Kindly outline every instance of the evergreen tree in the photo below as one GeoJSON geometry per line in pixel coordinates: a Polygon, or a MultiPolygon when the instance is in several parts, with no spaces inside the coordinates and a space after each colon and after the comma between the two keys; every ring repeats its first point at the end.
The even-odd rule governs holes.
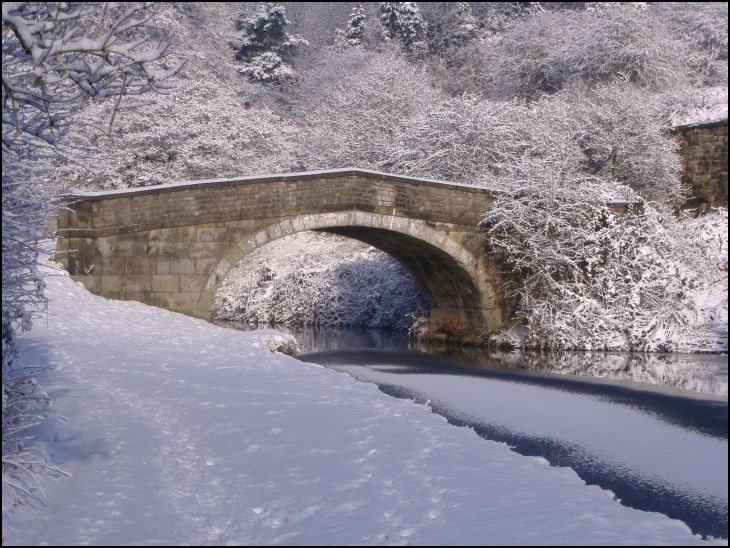
{"type": "Polygon", "coordinates": [[[381,15],[381,21],[386,39],[398,39],[406,53],[413,55],[419,55],[425,53],[427,49],[426,36],[427,25],[417,6],[414,2],[381,2],[379,7],[381,15]]]}
{"type": "Polygon", "coordinates": [[[354,47],[364,47],[363,40],[366,16],[362,4],[359,4],[352,9],[348,23],[347,31],[344,36],[346,45],[354,47]]]}
{"type": "Polygon", "coordinates": [[[456,9],[456,13],[457,27],[453,34],[452,39],[455,44],[462,45],[471,41],[477,37],[479,29],[479,21],[474,17],[469,2],[457,2],[456,9]]]}
{"type": "Polygon", "coordinates": [[[236,23],[237,29],[244,33],[238,42],[231,45],[236,51],[236,57],[244,62],[244,66],[238,71],[254,81],[279,83],[293,76],[293,70],[284,63],[290,60],[296,47],[309,44],[304,38],[298,35],[291,35],[286,32],[286,27],[289,23],[285,15],[285,7],[272,2],[261,2],[254,17],[241,16],[236,23]]]}

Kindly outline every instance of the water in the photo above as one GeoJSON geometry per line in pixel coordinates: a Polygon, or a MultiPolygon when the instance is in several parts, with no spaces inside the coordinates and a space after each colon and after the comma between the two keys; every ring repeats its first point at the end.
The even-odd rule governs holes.
{"type": "Polygon", "coordinates": [[[545,457],[552,465],[572,467],[584,481],[612,491],[622,504],[644,510],[659,512],[683,521],[698,535],[728,538],[727,355],[664,355],[585,353],[533,354],[487,354],[480,350],[417,345],[403,335],[383,330],[284,328],[296,337],[303,352],[297,358],[331,367],[363,381],[375,383],[386,394],[423,403],[455,425],[471,427],[483,438],[504,442],[520,454],[545,457]]]}

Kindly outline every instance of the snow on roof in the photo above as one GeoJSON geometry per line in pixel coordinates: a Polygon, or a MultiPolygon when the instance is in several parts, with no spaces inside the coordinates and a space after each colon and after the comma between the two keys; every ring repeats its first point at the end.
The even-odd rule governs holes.
{"type": "Polygon", "coordinates": [[[697,94],[693,98],[693,105],[685,110],[680,110],[672,116],[671,125],[675,128],[709,125],[728,120],[728,91],[727,87],[716,86],[702,90],[697,90],[697,94]]]}

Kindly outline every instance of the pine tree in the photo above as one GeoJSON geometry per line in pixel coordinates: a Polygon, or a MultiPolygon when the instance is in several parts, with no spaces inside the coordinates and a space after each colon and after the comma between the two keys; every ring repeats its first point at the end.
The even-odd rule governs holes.
{"type": "Polygon", "coordinates": [[[350,15],[347,30],[344,37],[346,46],[359,47],[364,47],[363,39],[365,27],[365,21],[366,17],[362,4],[359,4],[354,7],[350,15]]]}
{"type": "Polygon", "coordinates": [[[285,15],[285,7],[272,2],[261,2],[254,17],[241,16],[236,23],[237,29],[244,33],[239,41],[231,45],[236,51],[236,58],[244,62],[244,66],[238,71],[254,81],[279,83],[293,76],[293,70],[284,63],[290,60],[295,50],[299,46],[308,44],[307,40],[298,35],[291,35],[286,32],[286,27],[289,23],[285,15]]]}
{"type": "Polygon", "coordinates": [[[457,28],[453,34],[452,39],[455,44],[463,45],[471,41],[477,37],[479,28],[479,23],[472,13],[469,2],[458,2],[456,6],[456,12],[457,28]]]}
{"type": "Polygon", "coordinates": [[[398,39],[406,53],[413,55],[421,55],[427,51],[426,35],[427,25],[417,6],[414,2],[381,2],[379,7],[381,14],[381,21],[386,39],[398,39]]]}

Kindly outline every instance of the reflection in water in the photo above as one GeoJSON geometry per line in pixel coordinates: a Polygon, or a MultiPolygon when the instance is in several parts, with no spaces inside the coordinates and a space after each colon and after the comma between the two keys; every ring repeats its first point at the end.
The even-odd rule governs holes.
{"type": "MultiPolygon", "coordinates": [[[[531,352],[509,353],[496,352],[488,354],[489,358],[496,360],[504,368],[555,374],[564,374],[659,385],[721,396],[728,396],[728,362],[727,355],[702,354],[666,354],[587,352],[559,352],[545,353],[531,352]]],[[[456,357],[469,362],[478,363],[486,357],[484,351],[475,356],[463,351],[456,357]]]]}
{"type": "Polygon", "coordinates": [[[219,325],[244,330],[253,330],[265,327],[274,328],[292,335],[296,338],[302,354],[337,350],[360,349],[403,350],[421,351],[448,358],[469,367],[492,369],[497,368],[521,371],[582,376],[666,386],[721,396],[728,396],[728,355],[704,354],[666,354],[587,352],[556,352],[548,353],[526,352],[489,352],[483,349],[471,347],[455,347],[415,341],[403,333],[387,330],[352,328],[327,328],[277,325],[255,326],[229,321],[216,321],[219,325]]]}

